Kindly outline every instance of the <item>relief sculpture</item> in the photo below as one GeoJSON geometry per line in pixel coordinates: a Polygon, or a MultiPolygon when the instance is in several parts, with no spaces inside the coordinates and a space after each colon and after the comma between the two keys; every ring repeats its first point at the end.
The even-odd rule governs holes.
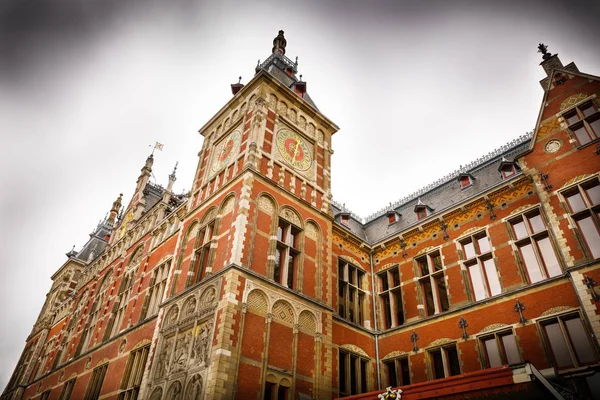
{"type": "Polygon", "coordinates": [[[191,332],[186,332],[188,333],[181,334],[177,340],[174,357],[171,369],[171,373],[175,373],[186,369],[189,351],[189,347],[191,332]]]}

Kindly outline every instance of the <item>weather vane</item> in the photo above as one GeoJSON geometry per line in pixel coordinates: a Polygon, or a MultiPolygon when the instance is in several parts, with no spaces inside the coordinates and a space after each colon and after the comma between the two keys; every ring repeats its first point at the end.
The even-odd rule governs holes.
{"type": "Polygon", "coordinates": [[[157,142],[153,145],[150,145],[148,146],[153,148],[152,151],[151,155],[153,155],[155,150],[157,150],[157,149],[161,151],[163,150],[163,146],[165,146],[161,143],[157,142]]]}

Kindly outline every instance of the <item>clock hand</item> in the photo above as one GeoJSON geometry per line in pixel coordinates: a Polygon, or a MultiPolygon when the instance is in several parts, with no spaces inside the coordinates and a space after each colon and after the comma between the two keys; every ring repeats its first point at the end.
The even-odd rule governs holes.
{"type": "Polygon", "coordinates": [[[296,145],[292,159],[295,163],[296,160],[297,154],[299,146],[299,140],[298,142],[297,140],[296,145]]]}

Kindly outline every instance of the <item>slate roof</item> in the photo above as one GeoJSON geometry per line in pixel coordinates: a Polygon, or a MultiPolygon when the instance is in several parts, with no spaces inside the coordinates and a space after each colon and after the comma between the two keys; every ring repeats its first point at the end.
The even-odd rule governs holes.
{"type": "MultiPolygon", "coordinates": [[[[453,172],[425,187],[364,219],[357,215],[346,211],[341,204],[334,202],[332,207],[336,223],[370,244],[374,244],[387,237],[406,230],[419,224],[415,211],[415,207],[420,199],[421,203],[433,209],[429,215],[441,214],[451,208],[463,203],[500,184],[504,181],[499,171],[499,167],[503,160],[514,161],[515,157],[527,150],[533,133],[527,133],[458,170],[453,172]],[[461,174],[468,174],[474,178],[471,186],[461,189],[458,178],[461,174]],[[401,215],[395,223],[389,224],[386,213],[391,210],[395,211],[401,215]],[[340,215],[344,212],[348,212],[350,216],[347,226],[340,222],[340,215]]],[[[522,175],[519,166],[515,165],[517,172],[516,176],[522,175]]]]}
{"type": "MultiPolygon", "coordinates": [[[[296,77],[297,69],[297,58],[295,63],[283,54],[273,53],[262,63],[256,66],[256,72],[263,69],[291,90],[293,91],[294,85],[300,80],[296,77]],[[291,75],[284,71],[286,68],[290,68],[294,71],[291,75]]],[[[304,93],[303,99],[314,108],[318,111],[320,111],[308,93],[304,93]]]]}

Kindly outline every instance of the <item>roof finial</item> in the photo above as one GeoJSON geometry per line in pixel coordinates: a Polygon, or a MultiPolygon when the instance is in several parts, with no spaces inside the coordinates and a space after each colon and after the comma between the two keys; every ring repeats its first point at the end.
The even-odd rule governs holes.
{"type": "Polygon", "coordinates": [[[114,201],[108,217],[108,222],[113,223],[114,223],[117,216],[119,210],[122,206],[122,198],[123,194],[121,192],[119,196],[115,201],[114,201]]]}
{"type": "Polygon", "coordinates": [[[279,30],[278,36],[273,40],[273,44],[272,53],[276,53],[280,54],[285,55],[285,50],[287,43],[286,39],[284,37],[284,32],[283,30],[279,30]]]}
{"type": "Polygon", "coordinates": [[[241,84],[241,80],[242,78],[240,75],[239,77],[238,84],[241,84]]]}
{"type": "Polygon", "coordinates": [[[550,58],[551,56],[551,55],[547,50],[548,46],[542,43],[539,43],[538,48],[538,53],[541,53],[542,55],[543,60],[546,60],[550,58]]]}

